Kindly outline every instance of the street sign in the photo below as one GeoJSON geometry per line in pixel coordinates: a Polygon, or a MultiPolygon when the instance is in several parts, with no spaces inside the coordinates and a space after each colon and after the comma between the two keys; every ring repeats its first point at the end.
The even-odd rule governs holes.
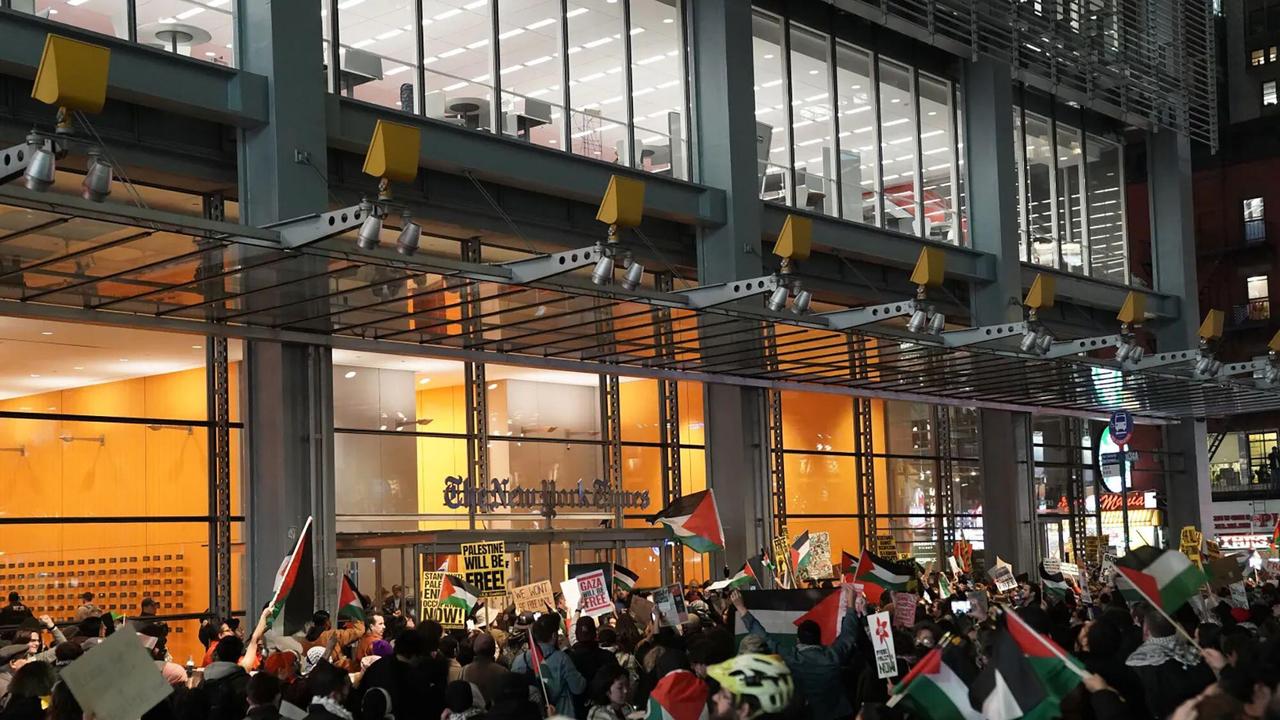
{"type": "Polygon", "coordinates": [[[1131,450],[1124,452],[1125,460],[1130,463],[1134,463],[1138,461],[1138,451],[1131,450]]]}
{"type": "Polygon", "coordinates": [[[1101,473],[1104,478],[1116,478],[1121,477],[1122,471],[1121,464],[1125,458],[1124,453],[1115,452],[1117,453],[1102,453],[1100,457],[1101,473]]]}
{"type": "Polygon", "coordinates": [[[1112,412],[1110,419],[1110,430],[1111,440],[1119,446],[1123,447],[1130,438],[1133,431],[1133,419],[1130,412],[1123,410],[1112,412]]]}

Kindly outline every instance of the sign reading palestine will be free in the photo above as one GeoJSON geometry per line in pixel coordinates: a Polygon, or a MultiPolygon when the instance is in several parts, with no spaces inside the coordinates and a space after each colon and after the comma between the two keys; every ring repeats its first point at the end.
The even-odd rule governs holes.
{"type": "Polygon", "coordinates": [[[464,572],[463,577],[468,584],[477,589],[481,597],[490,597],[506,595],[507,591],[505,541],[494,541],[493,542],[467,543],[461,545],[464,572]]]}

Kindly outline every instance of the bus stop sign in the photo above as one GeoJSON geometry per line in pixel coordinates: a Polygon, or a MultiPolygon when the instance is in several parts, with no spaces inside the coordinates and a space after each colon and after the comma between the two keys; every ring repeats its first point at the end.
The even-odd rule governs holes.
{"type": "Polygon", "coordinates": [[[1133,420],[1132,415],[1127,411],[1121,410],[1112,413],[1110,419],[1110,432],[1111,440],[1117,445],[1123,447],[1129,440],[1133,431],[1133,420]]]}

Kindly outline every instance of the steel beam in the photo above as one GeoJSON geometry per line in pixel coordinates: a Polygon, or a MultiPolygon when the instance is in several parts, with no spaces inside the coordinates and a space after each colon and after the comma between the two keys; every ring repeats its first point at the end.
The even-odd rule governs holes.
{"type": "Polygon", "coordinates": [[[0,11],[0,73],[32,79],[39,65],[47,35],[53,33],[108,47],[111,51],[111,70],[108,80],[108,100],[118,100],[242,128],[262,127],[270,121],[267,77],[261,74],[178,56],[171,53],[20,12],[0,11]]]}

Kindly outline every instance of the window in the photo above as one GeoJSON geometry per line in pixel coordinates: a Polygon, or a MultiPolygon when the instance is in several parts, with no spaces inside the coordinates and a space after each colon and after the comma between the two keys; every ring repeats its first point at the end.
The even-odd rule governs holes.
{"type": "Polygon", "coordinates": [[[1246,222],[1253,221],[1259,221],[1264,219],[1264,201],[1262,197],[1256,197],[1243,200],[1243,218],[1246,222]]]}
{"type": "Polygon", "coordinates": [[[1268,298],[1268,275],[1259,275],[1247,277],[1247,296],[1250,301],[1268,298]]]}
{"type": "Polygon", "coordinates": [[[1056,268],[1058,252],[1054,224],[1053,199],[1053,143],[1050,125],[1047,119],[1027,112],[1023,124],[1025,131],[1025,188],[1026,222],[1029,244],[1029,262],[1056,268]]]}
{"type": "Polygon", "coordinates": [[[48,20],[122,39],[130,38],[130,18],[134,21],[138,43],[191,58],[228,66],[236,65],[232,42],[235,21],[236,3],[231,0],[168,0],[164,1],[126,0],[18,0],[0,4],[17,12],[24,12],[48,20]],[[176,26],[183,28],[178,33],[171,30],[176,26]]]}
{"type": "Polygon", "coordinates": [[[1270,319],[1269,306],[1269,277],[1265,275],[1249,276],[1246,281],[1246,286],[1248,302],[1246,309],[1246,319],[1250,321],[1264,321],[1270,319]]]}
{"type": "Polygon", "coordinates": [[[755,109],[758,131],[761,198],[951,244],[963,244],[963,167],[957,158],[963,141],[953,82],[761,12],[754,15],[755,109]],[[789,46],[789,65],[780,64],[783,46],[789,46]]]}
{"type": "Polygon", "coordinates": [[[1270,46],[1268,50],[1268,62],[1275,63],[1278,59],[1277,46],[1270,46]]]}
{"type": "Polygon", "coordinates": [[[1266,61],[1264,51],[1260,49],[1251,51],[1250,56],[1250,62],[1252,66],[1258,66],[1263,65],[1266,61]]]}
{"type": "Polygon", "coordinates": [[[1086,155],[1085,172],[1087,180],[1089,258],[1091,276],[1123,283],[1128,283],[1126,238],[1124,224],[1122,152],[1119,143],[1090,134],[1086,136],[1086,155]]]}
{"type": "Polygon", "coordinates": [[[1277,85],[1277,81],[1268,81],[1263,83],[1262,88],[1262,106],[1274,106],[1278,104],[1277,85]]]}
{"type": "Polygon", "coordinates": [[[522,141],[687,180],[688,154],[684,43],[681,0],[572,0],[565,5],[539,0],[347,0],[337,3],[337,18],[324,17],[326,39],[338,30],[341,72],[330,78],[331,90],[365,101],[421,115],[473,130],[497,133],[522,141]],[[420,39],[423,57],[416,58],[420,39]]]}

